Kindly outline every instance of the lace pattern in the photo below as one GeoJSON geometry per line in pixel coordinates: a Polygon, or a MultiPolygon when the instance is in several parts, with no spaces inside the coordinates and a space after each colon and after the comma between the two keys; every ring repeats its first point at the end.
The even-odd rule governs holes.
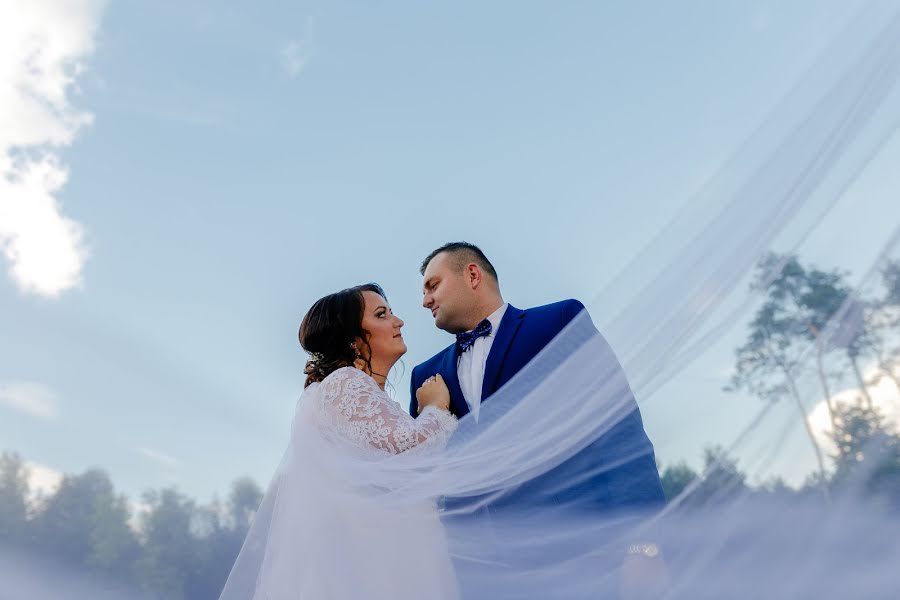
{"type": "Polygon", "coordinates": [[[414,449],[421,451],[436,451],[445,447],[448,439],[458,426],[457,418],[448,412],[434,407],[426,407],[417,418],[411,417],[379,387],[373,379],[358,369],[351,367],[345,367],[335,371],[323,380],[317,397],[318,407],[324,420],[323,426],[343,439],[362,449],[380,454],[396,454],[414,449]]]}

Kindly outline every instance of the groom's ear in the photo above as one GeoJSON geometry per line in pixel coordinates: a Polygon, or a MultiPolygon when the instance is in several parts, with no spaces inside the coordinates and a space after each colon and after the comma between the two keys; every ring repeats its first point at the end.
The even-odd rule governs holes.
{"type": "Polygon", "coordinates": [[[472,289],[476,289],[483,281],[483,274],[480,267],[474,263],[469,263],[466,267],[465,273],[467,282],[472,289]]]}

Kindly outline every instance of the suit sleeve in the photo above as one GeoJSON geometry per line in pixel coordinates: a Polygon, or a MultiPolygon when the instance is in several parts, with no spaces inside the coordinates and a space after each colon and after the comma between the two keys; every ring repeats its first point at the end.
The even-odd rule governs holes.
{"type": "MultiPolygon", "coordinates": [[[[586,500],[591,497],[594,505],[610,511],[648,510],[666,504],[656,464],[653,446],[645,431],[638,405],[628,382],[627,377],[612,348],[604,339],[601,352],[595,359],[599,368],[608,370],[609,387],[619,390],[623,403],[620,420],[608,431],[572,460],[570,467],[574,472],[589,472],[594,470],[600,474],[587,484],[570,491],[573,500],[586,500]]],[[[562,328],[566,326],[586,308],[579,300],[566,300],[561,309],[562,328]]],[[[569,333],[570,339],[602,337],[592,322],[585,322],[583,329],[569,333]]]]}
{"type": "Polygon", "coordinates": [[[561,319],[561,327],[565,327],[570,322],[580,313],[586,309],[583,303],[576,299],[569,299],[563,303],[561,319]]]}
{"type": "Polygon", "coordinates": [[[600,364],[612,365],[610,376],[625,398],[626,405],[621,420],[589,447],[594,466],[609,465],[594,490],[600,494],[601,504],[607,508],[623,510],[635,509],[646,510],[659,507],[665,504],[665,498],[656,464],[653,446],[644,428],[639,408],[626,376],[611,347],[607,343],[600,364]]]}
{"type": "Polygon", "coordinates": [[[561,303],[559,331],[557,335],[564,330],[581,314],[577,327],[569,327],[567,335],[570,344],[574,347],[600,334],[593,322],[583,303],[574,299],[569,299],[561,303]]]}
{"type": "Polygon", "coordinates": [[[417,367],[414,367],[411,374],[410,383],[410,397],[409,412],[411,416],[416,417],[418,414],[418,404],[415,393],[420,385],[417,375],[417,367]]]}

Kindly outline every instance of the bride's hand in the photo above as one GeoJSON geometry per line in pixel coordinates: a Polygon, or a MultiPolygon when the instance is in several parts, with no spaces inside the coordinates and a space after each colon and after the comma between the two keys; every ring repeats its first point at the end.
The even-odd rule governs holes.
{"type": "Polygon", "coordinates": [[[416,397],[418,404],[418,410],[420,414],[427,406],[432,406],[444,410],[449,410],[450,398],[449,390],[441,375],[437,374],[428,378],[416,392],[416,397]]]}

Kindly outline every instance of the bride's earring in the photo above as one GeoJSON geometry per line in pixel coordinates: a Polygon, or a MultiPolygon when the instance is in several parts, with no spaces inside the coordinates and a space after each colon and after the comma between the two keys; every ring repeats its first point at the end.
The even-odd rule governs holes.
{"type": "Polygon", "coordinates": [[[365,364],[361,358],[361,354],[355,342],[351,342],[350,346],[353,351],[355,355],[355,358],[353,363],[355,367],[361,370],[365,370],[365,364]]]}

